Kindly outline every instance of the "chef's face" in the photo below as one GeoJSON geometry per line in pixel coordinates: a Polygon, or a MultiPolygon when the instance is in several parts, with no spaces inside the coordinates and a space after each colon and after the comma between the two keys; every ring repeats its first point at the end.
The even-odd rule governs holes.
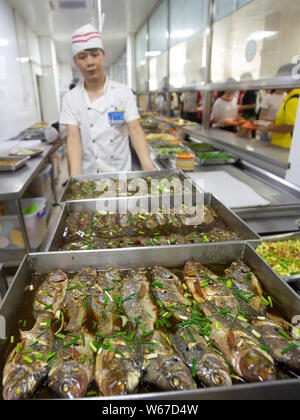
{"type": "Polygon", "coordinates": [[[85,80],[90,81],[96,80],[98,78],[103,75],[104,71],[105,56],[105,52],[100,49],[90,49],[88,50],[84,50],[79,52],[74,58],[74,62],[81,72],[85,80]]]}

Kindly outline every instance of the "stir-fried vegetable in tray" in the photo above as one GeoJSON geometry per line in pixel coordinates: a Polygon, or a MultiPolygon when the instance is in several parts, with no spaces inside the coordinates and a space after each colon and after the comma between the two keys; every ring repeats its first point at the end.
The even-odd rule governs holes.
{"type": "Polygon", "coordinates": [[[257,251],[265,260],[279,275],[284,276],[288,276],[298,274],[300,274],[300,240],[286,240],[288,241],[268,242],[263,242],[258,246],[257,251]]]}

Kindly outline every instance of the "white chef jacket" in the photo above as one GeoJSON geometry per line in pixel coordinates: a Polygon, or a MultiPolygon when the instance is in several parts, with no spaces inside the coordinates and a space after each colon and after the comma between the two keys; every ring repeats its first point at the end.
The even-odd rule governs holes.
{"type": "Polygon", "coordinates": [[[62,110],[60,118],[60,124],[65,125],[74,125],[79,126],[81,135],[83,156],[82,161],[83,174],[92,174],[102,172],[112,172],[129,171],[132,169],[131,154],[129,144],[129,134],[127,123],[136,120],[140,118],[137,107],[135,95],[128,86],[112,81],[106,78],[106,83],[104,89],[104,95],[99,98],[95,101],[91,102],[82,82],[64,96],[62,106],[62,110]],[[124,115],[118,123],[112,122],[109,114],[118,111],[124,115]]]}

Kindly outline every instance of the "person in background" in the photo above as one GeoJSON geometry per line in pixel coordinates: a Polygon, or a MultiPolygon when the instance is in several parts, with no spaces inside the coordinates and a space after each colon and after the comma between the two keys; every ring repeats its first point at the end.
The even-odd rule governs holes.
{"type": "Polygon", "coordinates": [[[196,101],[197,107],[197,121],[200,125],[202,123],[203,111],[203,107],[204,97],[203,93],[199,91],[198,93],[197,91],[197,103],[196,101]]]}
{"type": "Polygon", "coordinates": [[[166,115],[166,107],[167,105],[165,95],[162,93],[158,93],[155,100],[155,104],[157,112],[162,115],[166,115]]]}
{"type": "MultiPolygon", "coordinates": [[[[230,120],[237,120],[238,116],[239,107],[238,106],[238,99],[236,95],[236,89],[227,91],[220,97],[216,100],[213,106],[211,117],[211,121],[212,127],[216,128],[220,128],[224,130],[236,133],[236,126],[229,126],[230,120]]],[[[236,82],[232,79],[228,79],[227,82],[236,82]]]]}
{"type": "MultiPolygon", "coordinates": [[[[241,114],[241,118],[248,121],[252,121],[256,120],[256,112],[257,96],[257,92],[252,90],[248,90],[242,95],[241,100],[241,106],[239,107],[241,114]]],[[[249,138],[255,138],[256,136],[256,131],[247,129],[239,128],[238,134],[241,136],[249,138]]]]}
{"type": "MultiPolygon", "coordinates": [[[[259,116],[258,120],[267,121],[273,123],[275,123],[278,113],[286,96],[286,92],[281,89],[273,90],[265,96],[261,104],[259,116]]],[[[268,133],[261,133],[260,141],[270,142],[272,136],[268,133]]]]}
{"type": "MultiPolygon", "coordinates": [[[[287,95],[283,102],[279,111],[276,118],[274,126],[260,127],[259,130],[265,134],[272,133],[272,144],[283,148],[290,149],[291,145],[294,128],[298,109],[300,93],[300,89],[285,89],[287,95]]],[[[288,64],[281,67],[278,72],[277,76],[291,76],[294,68],[295,68],[295,64],[288,64]]]]}
{"type": "Polygon", "coordinates": [[[175,112],[177,107],[176,102],[176,95],[173,93],[171,96],[171,105],[170,103],[171,111],[171,118],[174,118],[175,116],[175,112]]]}
{"type": "Polygon", "coordinates": [[[75,31],[72,38],[72,53],[75,65],[80,70],[84,80],[66,94],[63,99],[60,124],[67,126],[67,151],[70,171],[70,175],[89,174],[104,172],[132,171],[132,160],[129,142],[129,134],[143,170],[148,171],[156,170],[151,158],[149,147],[144,133],[139,121],[140,117],[137,109],[136,98],[128,86],[109,80],[103,71],[106,57],[101,36],[94,26],[88,24],[75,31]]]}

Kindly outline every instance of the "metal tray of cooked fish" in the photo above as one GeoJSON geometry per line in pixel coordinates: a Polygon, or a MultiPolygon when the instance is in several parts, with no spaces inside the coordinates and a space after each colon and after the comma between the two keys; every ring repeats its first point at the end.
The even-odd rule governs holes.
{"type": "Polygon", "coordinates": [[[285,281],[289,282],[297,280],[300,280],[300,231],[295,233],[291,233],[262,237],[263,242],[258,246],[257,251],[265,260],[285,281]]]}
{"type": "Polygon", "coordinates": [[[183,199],[191,198],[191,205],[176,203],[177,197],[170,197],[168,211],[164,211],[160,205],[164,206],[164,197],[155,203],[151,197],[137,198],[125,198],[90,201],[65,202],[59,219],[51,237],[46,247],[46,251],[108,249],[167,245],[172,246],[184,245],[191,246],[201,243],[205,245],[217,242],[224,242],[231,243],[242,240],[249,241],[255,246],[261,241],[261,237],[252,230],[232,211],[210,193],[200,194],[194,195],[189,195],[183,199]],[[192,206],[196,213],[190,217],[189,210],[192,206]],[[153,212],[155,204],[159,205],[153,212]]]}
{"type": "Polygon", "coordinates": [[[176,194],[176,183],[179,180],[178,192],[185,181],[189,179],[181,170],[165,170],[163,171],[142,171],[130,172],[106,173],[94,175],[80,175],[70,177],[60,197],[59,202],[93,199],[98,199],[111,197],[144,196],[148,196],[167,194],[176,194]],[[143,181],[148,182],[146,187],[143,181]],[[137,180],[141,179],[141,185],[137,180]]]}
{"type": "Polygon", "coordinates": [[[230,246],[220,244],[209,247],[192,247],[82,252],[77,253],[67,252],[62,260],[60,253],[43,253],[26,255],[0,308],[0,350],[1,394],[4,399],[79,398],[90,396],[96,398],[133,399],[261,399],[298,398],[300,390],[300,352],[299,329],[291,323],[300,310],[300,300],[296,293],[270,268],[249,244],[237,243],[230,246]]]}
{"type": "Polygon", "coordinates": [[[14,172],[24,166],[29,159],[29,157],[22,157],[18,158],[18,157],[7,156],[3,156],[1,157],[0,158],[0,172],[14,172]]]}

